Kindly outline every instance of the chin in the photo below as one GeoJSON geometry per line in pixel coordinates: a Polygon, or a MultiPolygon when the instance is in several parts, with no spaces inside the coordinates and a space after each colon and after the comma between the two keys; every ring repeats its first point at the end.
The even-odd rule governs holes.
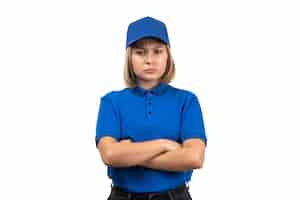
{"type": "Polygon", "coordinates": [[[142,77],[142,80],[147,81],[154,81],[159,79],[159,77],[142,77]]]}

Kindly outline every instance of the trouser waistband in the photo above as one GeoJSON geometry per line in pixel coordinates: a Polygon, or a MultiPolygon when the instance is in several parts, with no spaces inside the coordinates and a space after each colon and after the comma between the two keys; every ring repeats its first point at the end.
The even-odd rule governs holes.
{"type": "Polygon", "coordinates": [[[159,197],[162,199],[168,199],[173,200],[175,196],[185,192],[189,190],[189,188],[188,184],[183,184],[176,188],[160,192],[130,192],[123,188],[117,186],[113,186],[112,184],[111,195],[117,196],[121,196],[124,197],[128,199],[142,199],[149,200],[153,198],[155,195],[155,197],[159,197]]]}

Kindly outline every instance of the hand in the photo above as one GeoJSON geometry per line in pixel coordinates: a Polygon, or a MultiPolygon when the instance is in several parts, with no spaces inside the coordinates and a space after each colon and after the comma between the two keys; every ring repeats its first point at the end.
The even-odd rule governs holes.
{"type": "Polygon", "coordinates": [[[180,149],[182,147],[181,144],[180,144],[175,141],[167,139],[161,139],[162,142],[166,150],[166,151],[170,151],[180,149]]]}
{"type": "Polygon", "coordinates": [[[129,139],[124,139],[119,141],[121,142],[119,143],[129,143],[133,142],[129,139]]]}

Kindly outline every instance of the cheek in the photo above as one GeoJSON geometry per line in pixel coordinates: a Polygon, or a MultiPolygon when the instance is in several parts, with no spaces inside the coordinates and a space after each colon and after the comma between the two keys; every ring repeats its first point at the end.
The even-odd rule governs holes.
{"type": "Polygon", "coordinates": [[[160,60],[160,64],[161,68],[165,68],[167,64],[167,55],[166,57],[162,57],[160,60]]]}
{"type": "Polygon", "coordinates": [[[132,67],[135,73],[139,73],[141,70],[141,66],[142,64],[140,59],[136,58],[132,58],[131,63],[132,63],[132,67]]]}
{"type": "Polygon", "coordinates": [[[135,66],[139,64],[140,63],[140,59],[134,56],[133,56],[131,61],[134,66],[135,64],[135,66]]]}
{"type": "Polygon", "coordinates": [[[143,60],[141,57],[136,56],[132,56],[132,62],[136,63],[140,63],[144,61],[143,60]]]}

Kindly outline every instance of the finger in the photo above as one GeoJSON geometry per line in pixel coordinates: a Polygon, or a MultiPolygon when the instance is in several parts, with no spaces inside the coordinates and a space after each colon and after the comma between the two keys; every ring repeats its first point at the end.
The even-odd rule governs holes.
{"type": "Polygon", "coordinates": [[[119,141],[121,142],[131,142],[131,140],[129,139],[125,139],[123,140],[119,141]]]}

